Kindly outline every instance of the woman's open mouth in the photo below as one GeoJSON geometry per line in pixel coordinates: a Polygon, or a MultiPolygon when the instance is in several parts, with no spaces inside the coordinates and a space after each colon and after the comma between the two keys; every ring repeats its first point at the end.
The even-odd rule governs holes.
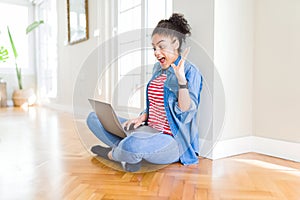
{"type": "Polygon", "coordinates": [[[158,61],[162,64],[164,64],[166,61],[165,57],[160,57],[162,58],[158,58],[158,61]]]}

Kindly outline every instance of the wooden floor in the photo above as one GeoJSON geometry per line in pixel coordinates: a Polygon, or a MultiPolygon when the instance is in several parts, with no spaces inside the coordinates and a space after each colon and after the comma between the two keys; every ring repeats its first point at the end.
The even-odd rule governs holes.
{"type": "Polygon", "coordinates": [[[0,199],[6,200],[11,199],[34,200],[89,199],[186,199],[241,200],[245,199],[262,200],[271,199],[286,200],[300,200],[300,164],[298,163],[252,153],[237,156],[213,161],[201,157],[199,165],[185,166],[175,164],[164,166],[151,172],[137,173],[127,173],[110,168],[91,155],[87,149],[97,141],[88,131],[83,123],[76,125],[71,114],[56,111],[44,108],[33,107],[27,110],[12,108],[0,108],[0,199]]]}

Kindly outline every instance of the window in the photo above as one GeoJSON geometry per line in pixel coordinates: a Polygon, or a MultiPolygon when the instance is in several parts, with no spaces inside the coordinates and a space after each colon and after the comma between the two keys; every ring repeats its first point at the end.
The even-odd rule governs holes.
{"type": "Polygon", "coordinates": [[[9,58],[5,63],[0,63],[0,71],[7,70],[14,72],[15,64],[13,53],[9,39],[7,27],[9,27],[16,49],[18,53],[18,66],[24,70],[33,72],[34,68],[32,64],[33,58],[29,57],[34,55],[30,54],[29,44],[30,40],[28,35],[26,35],[26,28],[29,24],[31,20],[29,12],[30,6],[28,5],[18,5],[6,3],[0,3],[0,17],[1,21],[0,26],[0,46],[4,46],[8,50],[9,58]]]}
{"type": "Polygon", "coordinates": [[[126,32],[133,31],[133,33],[125,37],[120,37],[118,42],[119,57],[117,61],[117,70],[112,74],[115,74],[114,80],[117,80],[118,84],[117,86],[111,88],[118,88],[117,92],[118,96],[114,97],[113,102],[115,107],[119,110],[127,111],[136,113],[139,112],[145,108],[145,84],[151,76],[153,66],[156,61],[154,57],[152,48],[142,48],[151,45],[151,33],[143,32],[149,30],[146,28],[154,28],[159,20],[167,18],[171,15],[172,9],[172,1],[168,0],[118,0],[117,13],[117,23],[115,28],[118,34],[121,34],[126,32]],[[127,94],[129,90],[131,94],[127,94]]]}

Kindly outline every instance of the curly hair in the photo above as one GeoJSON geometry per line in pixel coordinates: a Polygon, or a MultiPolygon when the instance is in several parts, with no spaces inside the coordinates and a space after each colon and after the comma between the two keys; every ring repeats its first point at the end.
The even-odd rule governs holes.
{"type": "Polygon", "coordinates": [[[191,34],[191,28],[187,21],[184,17],[183,14],[175,13],[173,13],[171,17],[169,19],[165,19],[158,22],[157,26],[155,28],[152,33],[152,36],[156,34],[174,37],[178,38],[179,42],[179,53],[181,50],[182,42],[185,42],[186,36],[190,36],[191,34]]]}

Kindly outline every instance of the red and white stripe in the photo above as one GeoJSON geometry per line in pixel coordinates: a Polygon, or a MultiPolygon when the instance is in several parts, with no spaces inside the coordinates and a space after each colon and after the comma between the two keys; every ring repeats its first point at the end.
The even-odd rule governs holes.
{"type": "Polygon", "coordinates": [[[164,83],[167,77],[166,74],[162,74],[155,79],[150,82],[148,89],[149,108],[148,125],[166,134],[172,135],[168,121],[166,116],[166,112],[164,106],[164,93],[163,89],[164,83]]]}

